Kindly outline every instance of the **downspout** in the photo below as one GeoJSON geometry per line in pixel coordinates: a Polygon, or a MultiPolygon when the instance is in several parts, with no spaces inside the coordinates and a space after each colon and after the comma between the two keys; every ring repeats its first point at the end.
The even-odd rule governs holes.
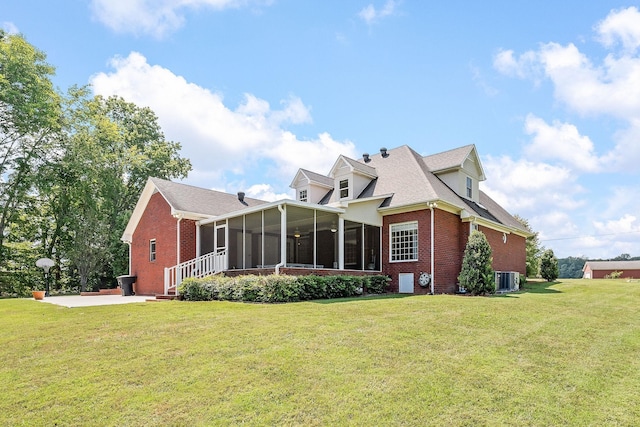
{"type": "Polygon", "coordinates": [[[281,253],[281,261],[275,267],[275,274],[278,275],[280,274],[280,268],[285,266],[286,252],[286,210],[282,204],[278,204],[277,207],[280,212],[281,216],[281,245],[280,249],[281,253]]]}
{"type": "Polygon", "coordinates": [[[431,225],[430,230],[431,234],[430,241],[430,266],[431,272],[430,291],[433,296],[434,293],[435,269],[434,260],[434,236],[435,232],[434,227],[434,208],[437,207],[437,203],[431,201],[428,205],[430,210],[430,215],[431,225]]]}
{"type": "Polygon", "coordinates": [[[128,246],[129,257],[128,262],[128,275],[132,275],[132,242],[130,241],[126,241],[126,243],[128,246]]]}
{"type": "Polygon", "coordinates": [[[181,213],[176,216],[177,220],[177,232],[176,236],[177,240],[177,245],[176,249],[177,257],[177,261],[176,265],[181,263],[181,255],[180,240],[181,234],[180,227],[183,216],[181,213]]]}

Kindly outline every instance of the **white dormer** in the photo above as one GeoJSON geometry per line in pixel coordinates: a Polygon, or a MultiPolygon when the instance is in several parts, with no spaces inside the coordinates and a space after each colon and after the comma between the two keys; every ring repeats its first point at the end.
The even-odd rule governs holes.
{"type": "Polygon", "coordinates": [[[290,185],[296,192],[296,200],[311,203],[319,203],[329,191],[333,189],[334,180],[331,178],[320,174],[303,169],[299,169],[294,179],[290,185]]]}
{"type": "Polygon", "coordinates": [[[361,193],[373,179],[377,178],[377,174],[375,168],[342,155],[341,154],[328,175],[333,178],[334,192],[330,202],[338,202],[352,200],[358,197],[361,193]]]}
{"type": "Polygon", "coordinates": [[[431,172],[437,176],[460,196],[474,202],[479,203],[479,182],[484,181],[486,178],[475,145],[469,145],[467,146],[425,157],[424,159],[431,172]]]}

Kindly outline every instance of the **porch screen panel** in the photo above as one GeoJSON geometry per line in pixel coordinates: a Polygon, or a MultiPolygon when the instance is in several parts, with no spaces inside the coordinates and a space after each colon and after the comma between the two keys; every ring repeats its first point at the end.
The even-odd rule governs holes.
{"type": "Polygon", "coordinates": [[[256,268],[262,264],[262,212],[260,211],[245,216],[245,243],[244,247],[245,253],[245,268],[256,268]]]}
{"type": "Polygon", "coordinates": [[[338,215],[334,213],[320,211],[316,211],[316,237],[317,241],[316,248],[316,268],[337,268],[338,262],[337,256],[338,235],[337,231],[338,225],[338,215]]]}
{"type": "Polygon", "coordinates": [[[243,258],[243,216],[228,219],[228,233],[229,237],[228,246],[228,263],[229,269],[244,269],[243,258]]]}
{"type": "Polygon", "coordinates": [[[344,265],[345,269],[362,270],[363,255],[362,234],[362,230],[363,224],[349,221],[345,221],[344,226],[344,265]]]}
{"type": "Polygon", "coordinates": [[[380,256],[381,244],[380,246],[381,238],[381,229],[380,227],[364,224],[364,239],[365,269],[370,270],[375,270],[380,271],[380,256]]]}
{"type": "Polygon", "coordinates": [[[201,255],[210,253],[214,251],[214,233],[215,229],[214,224],[205,224],[200,227],[200,251],[201,255]]]}
{"type": "Polygon", "coordinates": [[[295,267],[301,267],[310,268],[314,266],[314,210],[291,206],[287,206],[287,263],[295,267]]]}
{"type": "Polygon", "coordinates": [[[266,267],[272,267],[279,263],[280,263],[281,241],[281,214],[277,208],[273,208],[264,211],[264,256],[263,265],[266,267]]]}

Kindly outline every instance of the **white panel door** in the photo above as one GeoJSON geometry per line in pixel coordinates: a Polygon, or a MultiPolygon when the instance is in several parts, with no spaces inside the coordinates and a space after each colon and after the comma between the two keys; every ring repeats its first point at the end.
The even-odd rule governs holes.
{"type": "Polygon", "coordinates": [[[399,273],[399,293],[414,293],[414,273],[399,273]]]}

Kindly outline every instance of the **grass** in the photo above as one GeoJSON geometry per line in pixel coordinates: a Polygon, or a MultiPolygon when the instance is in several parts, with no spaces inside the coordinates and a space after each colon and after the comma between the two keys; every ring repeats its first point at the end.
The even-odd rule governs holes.
{"type": "Polygon", "coordinates": [[[272,305],[219,302],[196,303],[178,302],[133,304],[68,309],[27,299],[0,300],[0,425],[110,425],[114,426],[179,425],[378,425],[493,426],[606,425],[631,426],[640,424],[640,284],[614,280],[569,280],[553,284],[528,284],[524,292],[492,297],[437,296],[383,297],[272,305]]]}

